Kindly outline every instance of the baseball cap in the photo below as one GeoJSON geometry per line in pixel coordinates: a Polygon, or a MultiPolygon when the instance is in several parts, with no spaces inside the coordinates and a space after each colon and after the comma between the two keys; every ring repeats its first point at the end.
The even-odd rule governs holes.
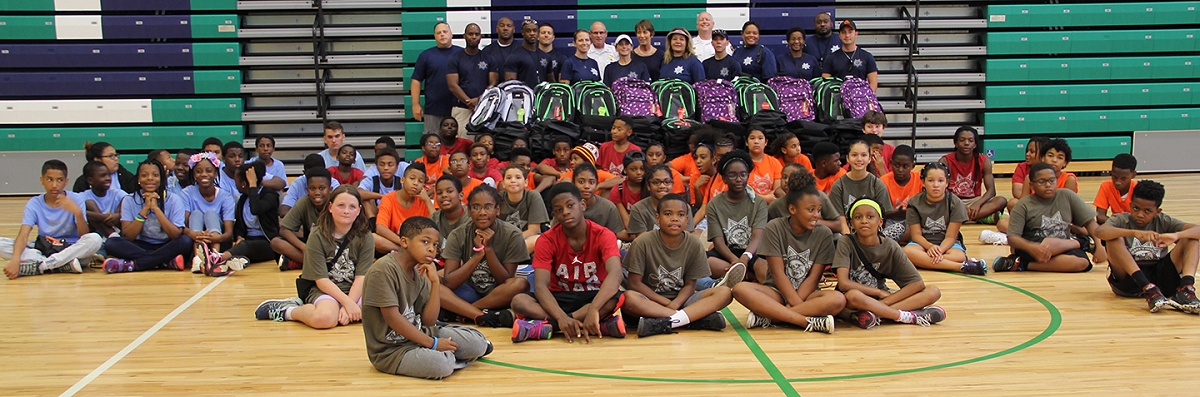
{"type": "Polygon", "coordinates": [[[714,29],[711,34],[715,37],[718,36],[728,39],[728,35],[726,31],[723,29],[714,29]]]}
{"type": "Polygon", "coordinates": [[[623,40],[628,42],[631,44],[633,44],[631,39],[629,35],[624,34],[620,34],[622,35],[619,35],[614,43],[614,44],[618,44],[623,40]]]}
{"type": "Polygon", "coordinates": [[[840,26],[839,27],[839,31],[843,29],[848,26],[849,27],[854,30],[857,30],[856,23],[852,20],[848,19],[842,21],[840,26]]]}

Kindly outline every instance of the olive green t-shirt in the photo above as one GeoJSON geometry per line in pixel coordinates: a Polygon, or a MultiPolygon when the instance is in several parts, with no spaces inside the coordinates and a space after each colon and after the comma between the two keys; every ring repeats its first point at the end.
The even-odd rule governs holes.
{"type": "Polygon", "coordinates": [[[424,347],[407,339],[390,327],[383,317],[382,308],[396,306],[401,314],[413,325],[427,335],[432,336],[437,335],[436,318],[424,323],[421,315],[429,302],[431,287],[429,280],[417,274],[414,269],[405,269],[397,260],[394,254],[389,254],[376,261],[367,274],[364,286],[362,324],[369,359],[378,370],[387,373],[394,373],[405,353],[414,349],[424,347]]]}
{"type": "Polygon", "coordinates": [[[882,244],[871,246],[859,245],[866,256],[865,260],[873,265],[882,278],[878,278],[866,269],[855,251],[855,243],[856,235],[843,235],[838,242],[833,263],[833,268],[848,268],[850,278],[857,283],[887,291],[886,279],[891,279],[901,288],[908,284],[921,280],[920,274],[895,241],[884,237],[882,244]]]}
{"type": "Polygon", "coordinates": [[[644,233],[635,238],[627,254],[623,260],[623,266],[629,272],[643,275],[642,283],[667,299],[675,299],[687,280],[695,280],[712,275],[707,262],[707,258],[703,243],[695,236],[687,233],[683,234],[683,242],[675,249],[669,248],[663,240],[660,231],[644,233]]]}
{"type": "Polygon", "coordinates": [[[839,211],[839,215],[851,218],[847,214],[851,205],[858,199],[869,198],[875,201],[879,204],[885,215],[893,211],[890,196],[885,185],[878,177],[868,173],[867,177],[857,181],[850,178],[849,174],[843,176],[836,180],[832,186],[829,196],[834,207],[839,211]]]}
{"type": "Polygon", "coordinates": [[[964,203],[956,196],[948,192],[944,198],[939,203],[929,203],[926,197],[926,192],[922,191],[914,196],[909,201],[909,206],[906,212],[906,225],[921,225],[922,236],[932,244],[940,245],[946,237],[947,228],[950,223],[965,223],[968,219],[964,203]]]}
{"type": "Polygon", "coordinates": [[[544,201],[540,193],[526,189],[520,201],[514,202],[509,201],[509,193],[506,191],[500,191],[501,199],[501,210],[498,218],[512,224],[522,231],[527,230],[529,223],[538,224],[544,224],[550,221],[544,201]]]}
{"type": "Polygon", "coordinates": [[[441,210],[437,210],[432,213],[430,217],[436,225],[439,232],[439,257],[444,257],[446,247],[447,239],[451,232],[464,224],[472,222],[466,211],[454,222],[450,222],[446,217],[445,213],[441,210]]]}
{"type": "Polygon", "coordinates": [[[595,204],[587,207],[584,212],[584,218],[590,220],[607,228],[614,233],[618,233],[624,230],[624,224],[616,205],[604,197],[596,196],[595,204]]]}
{"type": "MultiPolygon", "coordinates": [[[[495,233],[490,245],[499,260],[503,263],[519,263],[529,261],[530,257],[526,248],[524,239],[520,230],[513,225],[497,219],[493,224],[492,229],[495,233]]],[[[443,255],[444,259],[461,261],[460,265],[466,263],[475,253],[473,249],[477,230],[473,222],[467,222],[450,232],[443,255]]],[[[491,292],[499,282],[493,275],[485,256],[478,264],[466,282],[479,294],[485,295],[491,292]]]]}
{"type": "MultiPolygon", "coordinates": [[[[348,294],[353,283],[355,276],[365,275],[374,261],[374,244],[373,235],[369,233],[349,240],[339,257],[333,258],[343,240],[332,240],[323,232],[319,228],[315,228],[307,240],[301,277],[307,280],[314,281],[324,278],[330,279],[342,292],[348,294]]],[[[305,299],[305,303],[311,303],[318,297],[325,293],[314,285],[305,299]]]]}
{"type": "MultiPolygon", "coordinates": [[[[647,197],[634,204],[629,213],[629,223],[626,231],[631,234],[643,233],[648,231],[661,229],[657,223],[657,209],[651,198],[647,197]]],[[[692,209],[688,206],[688,217],[684,230],[689,233],[693,231],[695,226],[694,223],[692,209]]]]}
{"type": "MultiPolygon", "coordinates": [[[[828,195],[823,192],[818,191],[821,201],[821,219],[828,221],[836,220],[841,215],[841,211],[837,210],[832,203],[828,195]]],[[[768,207],[768,220],[772,220],[780,218],[784,218],[789,216],[788,205],[786,197],[775,199],[768,207]]]]}
{"type": "MultiPolygon", "coordinates": [[[[1144,230],[1153,231],[1160,234],[1167,233],[1176,233],[1183,230],[1187,223],[1163,213],[1159,213],[1144,226],[1138,226],[1134,221],[1130,213],[1122,213],[1110,217],[1106,223],[1114,227],[1133,230],[1144,230]]],[[[1134,237],[1124,237],[1126,246],[1132,256],[1139,266],[1149,266],[1157,264],[1163,258],[1170,254],[1167,247],[1158,247],[1154,241],[1144,242],[1134,237]]]]}
{"type": "Polygon", "coordinates": [[[280,221],[280,227],[287,229],[294,232],[302,232],[306,241],[312,232],[322,211],[322,209],[314,205],[307,195],[300,198],[284,218],[280,221]]]}
{"type": "Polygon", "coordinates": [[[729,201],[725,192],[713,197],[707,205],[708,239],[711,241],[717,237],[724,237],[727,247],[731,250],[745,250],[750,241],[752,229],[764,229],[767,223],[767,210],[763,199],[759,197],[747,197],[736,203],[729,201]]]}
{"type": "Polygon", "coordinates": [[[1037,241],[1047,238],[1073,239],[1069,225],[1083,226],[1096,217],[1094,207],[1088,205],[1074,192],[1068,189],[1058,189],[1053,197],[1048,200],[1043,200],[1035,195],[1031,194],[1021,198],[1013,209],[1010,217],[1009,236],[1019,236],[1028,240],[1037,241]]]}
{"type": "MultiPolygon", "coordinates": [[[[827,227],[823,225],[818,225],[813,229],[798,235],[793,232],[790,223],[790,216],[769,221],[765,230],[762,244],[760,244],[759,255],[765,257],[778,257],[783,259],[784,269],[793,289],[798,289],[810,273],[814,265],[824,266],[832,263],[834,255],[834,245],[833,232],[827,227]]],[[[777,286],[777,282],[773,278],[769,271],[767,277],[763,284],[769,286],[777,286]]]]}

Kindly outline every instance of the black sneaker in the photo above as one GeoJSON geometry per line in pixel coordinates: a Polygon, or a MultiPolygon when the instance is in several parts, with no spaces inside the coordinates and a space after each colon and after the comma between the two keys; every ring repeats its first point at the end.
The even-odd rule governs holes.
{"type": "Polygon", "coordinates": [[[805,328],[805,332],[821,332],[831,334],[834,332],[835,326],[834,317],[831,315],[825,315],[827,316],[807,317],[808,324],[805,328]]]}
{"type": "Polygon", "coordinates": [[[985,261],[973,258],[969,258],[961,265],[960,271],[965,274],[982,276],[987,274],[988,270],[988,266],[985,261]]]}
{"type": "Polygon", "coordinates": [[[514,320],[514,315],[510,310],[506,309],[494,311],[486,311],[481,315],[474,319],[475,325],[497,328],[503,327],[506,328],[512,327],[514,320]]]}
{"type": "Polygon", "coordinates": [[[659,318],[643,317],[639,320],[637,332],[639,337],[647,337],[649,336],[674,333],[671,326],[671,322],[670,318],[661,317],[659,318]]]}
{"type": "Polygon", "coordinates": [[[1190,314],[1200,314],[1200,300],[1198,300],[1195,293],[1195,289],[1193,285],[1189,285],[1179,288],[1177,292],[1172,298],[1170,303],[1173,307],[1190,314]]]}
{"type": "MultiPolygon", "coordinates": [[[[1159,311],[1164,307],[1170,305],[1170,303],[1158,287],[1155,284],[1151,283],[1145,286],[1139,296],[1146,298],[1150,312],[1155,313],[1159,311]]],[[[1192,298],[1194,301],[1195,297],[1193,294],[1192,298]]]]}
{"type": "Polygon", "coordinates": [[[1000,256],[995,259],[992,264],[992,269],[997,272],[1014,271],[1020,271],[1019,260],[1014,254],[1009,256],[1000,256]]]}
{"type": "Polygon", "coordinates": [[[941,322],[946,318],[946,311],[940,307],[935,305],[930,306],[912,311],[912,312],[916,318],[915,323],[926,327],[941,322]]]}
{"type": "Polygon", "coordinates": [[[690,323],[684,328],[696,330],[705,330],[722,331],[726,326],[726,319],[718,312],[714,312],[696,321],[690,323]]]}

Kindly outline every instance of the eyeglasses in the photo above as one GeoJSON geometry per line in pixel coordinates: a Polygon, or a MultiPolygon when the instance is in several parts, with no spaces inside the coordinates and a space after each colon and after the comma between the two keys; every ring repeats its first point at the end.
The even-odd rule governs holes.
{"type": "Polygon", "coordinates": [[[117,153],[112,153],[114,154],[106,155],[102,155],[99,157],[103,158],[112,159],[117,159],[119,158],[119,154],[117,153]]]}
{"type": "Polygon", "coordinates": [[[450,160],[449,163],[457,165],[466,164],[468,163],[468,160],[464,159],[459,159],[461,160],[450,160]]]}
{"type": "Polygon", "coordinates": [[[484,206],[476,205],[471,205],[469,208],[470,211],[490,211],[494,210],[498,207],[497,206],[493,204],[482,205],[484,206]]]}
{"type": "Polygon", "coordinates": [[[725,178],[732,179],[747,179],[749,175],[748,172],[732,173],[731,171],[730,173],[726,173],[724,174],[725,178]]]}
{"type": "Polygon", "coordinates": [[[1052,185],[1056,183],[1056,178],[1050,178],[1046,179],[1035,179],[1031,181],[1033,184],[1040,185],[1052,185]]]}
{"type": "Polygon", "coordinates": [[[443,145],[439,142],[428,142],[424,145],[427,147],[439,147],[443,145]]]}
{"type": "Polygon", "coordinates": [[[672,185],[674,180],[670,179],[652,179],[648,182],[653,186],[657,186],[672,185]]]}

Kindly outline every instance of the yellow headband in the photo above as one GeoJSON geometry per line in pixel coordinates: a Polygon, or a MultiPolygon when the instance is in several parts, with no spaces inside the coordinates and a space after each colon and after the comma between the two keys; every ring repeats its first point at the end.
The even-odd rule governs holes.
{"type": "Polygon", "coordinates": [[[878,215],[882,216],[881,208],[878,203],[873,200],[869,199],[859,199],[853,203],[848,214],[852,217],[855,210],[859,207],[865,205],[870,207],[876,210],[878,215]]]}

